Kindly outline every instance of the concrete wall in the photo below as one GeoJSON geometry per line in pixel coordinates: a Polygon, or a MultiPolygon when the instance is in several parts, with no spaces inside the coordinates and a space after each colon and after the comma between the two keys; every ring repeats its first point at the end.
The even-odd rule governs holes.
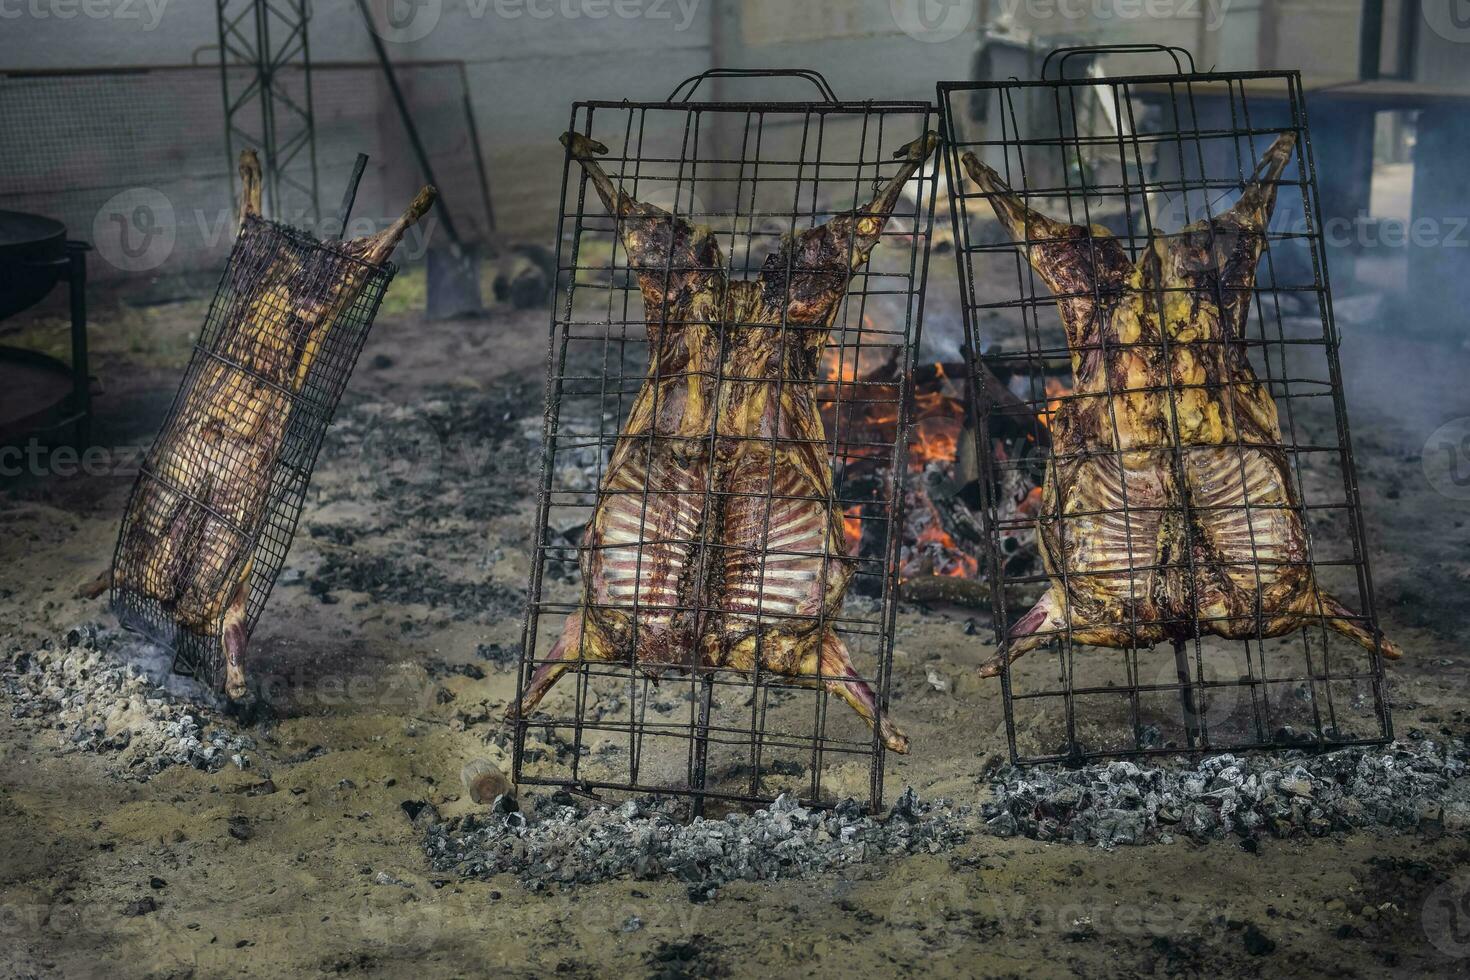
{"type": "MultiPolygon", "coordinates": [[[[1037,35],[1081,44],[1156,43],[1180,46],[1192,52],[1200,70],[1251,70],[1261,68],[1302,67],[1307,73],[1335,77],[1356,73],[1358,22],[1361,0],[1092,0],[993,0],[992,9],[1011,13],[1013,23],[1037,35]]],[[[1160,70],[1161,57],[1154,54],[1111,58],[1108,69],[1116,74],[1160,70]]]]}
{"type": "MultiPolygon", "coordinates": [[[[372,0],[376,21],[394,60],[463,59],[502,230],[533,235],[551,226],[562,153],[556,140],[578,98],[663,99],[680,80],[714,65],[748,67],[801,65],[824,71],[842,98],[932,98],[935,80],[967,75],[980,21],[980,1],[963,9],[955,30],[904,32],[904,0],[817,0],[805,4],[782,0],[372,0]]],[[[217,63],[215,4],[199,0],[0,0],[0,70],[217,63]]],[[[385,88],[362,77],[348,105],[335,104],[319,114],[324,204],[334,198],[352,143],[373,143],[376,167],[393,169],[392,182],[415,179],[385,88]],[[394,134],[384,141],[353,137],[373,127],[394,134]]],[[[374,55],[354,0],[313,0],[310,42],[314,62],[366,61],[374,55]]],[[[169,170],[215,181],[228,172],[220,142],[212,136],[169,161],[169,170]]],[[[801,84],[747,85],[725,81],[702,89],[701,97],[809,98],[801,84]]],[[[459,91],[434,92],[412,86],[411,102],[458,101],[459,91]]],[[[370,190],[363,206],[376,205],[370,190]]]]}
{"type": "MultiPolygon", "coordinates": [[[[711,64],[711,3],[699,0],[414,0],[402,6],[414,16],[400,22],[379,21],[393,60],[463,59],[501,227],[515,234],[544,231],[554,210],[563,152],[556,141],[574,99],[603,96],[662,98],[680,80],[711,64]]],[[[199,0],[88,0],[95,15],[80,14],[76,0],[0,0],[0,70],[217,64],[215,4],[199,0]]],[[[336,199],[344,166],[358,144],[375,155],[375,168],[396,171],[394,182],[417,180],[385,86],[363,71],[345,98],[317,100],[324,207],[336,199]]],[[[313,62],[369,61],[374,55],[355,0],[314,0],[310,36],[313,62]]],[[[161,129],[175,145],[146,151],[170,177],[182,171],[219,180],[228,172],[216,119],[190,145],[188,135],[170,132],[164,119],[161,129]]],[[[411,104],[452,107],[443,114],[445,124],[460,124],[458,85],[440,92],[414,86],[412,73],[405,74],[411,104]]],[[[211,87],[218,112],[219,85],[200,75],[177,77],[191,88],[211,87]]],[[[92,106],[99,130],[109,122],[106,92],[92,106]]],[[[71,172],[73,186],[110,180],[100,173],[71,172]]],[[[335,84],[329,73],[322,72],[316,88],[335,84]]],[[[377,206],[371,189],[361,206],[377,206]]],[[[85,114],[87,104],[67,108],[85,114]]],[[[479,209],[477,200],[458,204],[479,209]]]]}

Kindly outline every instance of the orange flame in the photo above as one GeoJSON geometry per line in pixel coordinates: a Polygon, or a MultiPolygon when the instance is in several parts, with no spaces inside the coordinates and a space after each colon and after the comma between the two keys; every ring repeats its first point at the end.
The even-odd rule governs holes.
{"type": "Polygon", "coordinates": [[[922,503],[930,512],[931,520],[919,533],[915,542],[922,553],[926,545],[935,545],[952,563],[948,569],[936,570],[935,574],[952,577],[964,578],[975,577],[979,571],[978,560],[965,552],[949,533],[944,530],[937,511],[932,502],[925,498],[922,503]]]}
{"type": "Polygon", "coordinates": [[[848,553],[852,556],[857,556],[860,548],[862,531],[861,504],[853,504],[844,511],[843,516],[844,539],[848,553]]]}
{"type": "Polygon", "coordinates": [[[1039,421],[1049,430],[1053,427],[1053,419],[1067,399],[1074,390],[1056,378],[1048,377],[1045,382],[1045,390],[1047,401],[1045,409],[1038,414],[1039,421]]]}
{"type": "MultiPolygon", "coordinates": [[[[840,445],[844,440],[882,442],[897,435],[899,385],[886,352],[829,348],[823,356],[823,381],[818,396],[829,432],[836,432],[840,445]],[[861,389],[851,386],[858,382],[867,382],[861,389]]],[[[911,436],[908,455],[910,472],[922,473],[930,462],[955,463],[967,421],[966,398],[961,379],[950,376],[943,363],[935,363],[911,392],[911,436]]],[[[910,514],[919,519],[906,521],[912,539],[905,545],[904,578],[925,574],[965,578],[979,577],[979,562],[945,530],[939,509],[922,488],[922,481],[910,480],[910,514]]],[[[1062,380],[1048,377],[1045,381],[1045,403],[1037,413],[1038,420],[1049,429],[1072,391],[1062,380]]],[[[860,505],[850,505],[842,513],[845,548],[852,556],[859,553],[863,520],[860,505]]],[[[1041,512],[1042,488],[1034,487],[1014,505],[1016,515],[1033,518],[1041,512]]],[[[864,327],[873,326],[866,316],[864,327]]],[[[995,450],[1005,452],[998,442],[995,450]]]]}
{"type": "Polygon", "coordinates": [[[918,421],[913,429],[914,439],[910,448],[910,470],[922,471],[927,463],[932,461],[951,462],[957,458],[958,443],[963,426],[958,418],[937,416],[918,421]]]}

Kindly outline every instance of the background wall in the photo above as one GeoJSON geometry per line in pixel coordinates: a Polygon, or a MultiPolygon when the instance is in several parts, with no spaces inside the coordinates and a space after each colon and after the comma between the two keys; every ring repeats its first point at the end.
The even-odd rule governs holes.
{"type": "MultiPolygon", "coordinates": [[[[931,99],[937,78],[967,76],[978,37],[982,4],[966,2],[947,8],[944,25],[919,39],[903,31],[907,8],[929,0],[819,0],[802,4],[778,0],[371,0],[376,20],[394,61],[463,60],[501,230],[511,234],[544,235],[554,216],[563,153],[557,141],[576,98],[663,99],[680,80],[714,66],[817,68],[825,73],[842,99],[931,99]]],[[[215,4],[198,0],[95,0],[60,0],[0,0],[0,70],[218,64],[215,4]]],[[[378,143],[369,130],[398,130],[386,87],[366,71],[347,84],[351,91],[317,95],[323,202],[334,201],[356,143],[373,143],[375,169],[406,172],[382,175],[395,202],[416,171],[401,137],[378,143]]],[[[311,59],[318,64],[369,61],[374,53],[355,0],[314,0],[310,30],[311,59]]],[[[224,183],[230,171],[216,120],[196,119],[186,151],[160,163],[173,176],[224,183]]],[[[807,89],[793,82],[733,89],[728,81],[703,88],[700,97],[808,98],[807,89]]],[[[404,83],[414,106],[459,106],[458,90],[439,91],[439,76],[419,82],[406,70],[404,83]]],[[[200,114],[220,105],[217,77],[209,69],[162,86],[201,88],[189,110],[200,114]]],[[[72,159],[68,182],[110,184],[105,160],[90,169],[72,159]]],[[[24,135],[32,108],[13,104],[4,122],[24,135]]],[[[361,207],[391,210],[370,179],[361,207]]],[[[142,127],[131,139],[153,140],[146,107],[134,106],[142,127]]],[[[108,122],[108,92],[92,103],[101,126],[108,122]]],[[[321,72],[316,88],[332,84],[330,73],[321,72]]],[[[454,125],[456,114],[445,111],[443,125],[454,125]]]]}
{"type": "MultiPolygon", "coordinates": [[[[932,99],[935,80],[1035,74],[1039,53],[1061,44],[1153,41],[1188,47],[1201,70],[1297,67],[1307,81],[1316,145],[1334,166],[1322,170],[1324,198],[1353,228],[1383,181],[1372,150],[1383,112],[1397,111],[1395,160],[1414,157],[1413,127],[1421,112],[1436,130],[1388,196],[1413,204],[1412,217],[1455,229],[1464,209],[1457,180],[1467,136],[1461,109],[1470,87],[1470,29],[1456,21],[1451,0],[1383,0],[1386,45],[1395,32],[1412,31],[1414,50],[1407,80],[1360,82],[1363,0],[369,0],[375,26],[396,65],[429,150],[447,209],[473,238],[488,228],[463,106],[468,93],[501,233],[547,244],[556,214],[563,151],[556,141],[577,98],[661,100],[683,79],[712,67],[805,67],[820,70],[843,99],[932,99]],[[986,68],[975,57],[988,37],[1008,41],[986,68]],[[1437,176],[1411,184],[1409,170],[1437,176]]],[[[171,241],[170,265],[214,269],[227,244],[234,165],[225,149],[215,4],[209,0],[0,0],[0,206],[57,215],[79,236],[100,242],[118,226],[171,241]],[[38,77],[26,73],[79,67],[115,70],[81,80],[38,77]],[[115,69],[191,66],[182,69],[117,75],[115,69]]],[[[313,0],[310,33],[322,211],[332,213],[356,151],[373,156],[354,214],[379,222],[395,214],[422,178],[380,71],[356,0],[313,0]]],[[[1430,245],[1389,250],[1395,281],[1403,281],[1406,251],[1433,280],[1470,281],[1462,271],[1470,248],[1442,248],[1438,237],[1430,245]]],[[[815,95],[803,82],[715,80],[702,87],[699,98],[807,99],[815,95]]],[[[1106,70],[1116,74],[1162,70],[1168,63],[1151,55],[1109,58],[1106,70]]],[[[1357,257],[1375,250],[1354,238],[1334,248],[1334,267],[1350,273],[1357,257]]],[[[98,275],[147,267],[125,260],[98,263],[98,275]]],[[[278,213],[297,221],[302,207],[287,199],[278,213]]]]}

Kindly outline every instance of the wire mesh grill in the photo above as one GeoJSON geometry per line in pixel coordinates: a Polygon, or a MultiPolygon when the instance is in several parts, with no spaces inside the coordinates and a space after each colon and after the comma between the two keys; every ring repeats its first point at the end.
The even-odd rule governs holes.
{"type": "Polygon", "coordinates": [[[909,370],[918,333],[937,173],[930,106],[924,103],[820,102],[578,102],[572,114],[558,245],[565,291],[552,314],[544,462],[517,702],[514,761],[517,782],[600,791],[659,792],[757,803],[786,792],[817,804],[852,796],[880,805],[884,748],[906,746],[887,709],[902,493],[909,370]]]}
{"type": "Polygon", "coordinates": [[[1063,50],[1049,79],[939,85],[971,374],[988,371],[1022,399],[1033,447],[1002,459],[992,452],[991,427],[1017,419],[977,383],[977,451],[987,460],[987,553],[998,653],[988,670],[1001,676],[1011,757],[1019,763],[1196,750],[1374,743],[1392,735],[1380,655],[1398,653],[1377,629],[1320,227],[1314,166],[1299,75],[1291,72],[1197,73],[1105,77],[1094,70],[1068,78],[1063,50]],[[1021,575],[1007,568],[1004,539],[1030,527],[1041,537],[1045,567],[1021,575]],[[1033,488],[1036,517],[998,508],[999,490],[1022,480],[1033,488]]]}
{"type": "Polygon", "coordinates": [[[170,412],[143,463],[121,527],[114,560],[112,603],[122,623],[175,650],[174,670],[219,685],[223,682],[221,643],[229,610],[243,605],[244,637],[252,632],[289,549],[321,442],[395,269],[391,263],[369,264],[338,242],[322,242],[301,231],[251,215],[243,225],[170,412]]]}

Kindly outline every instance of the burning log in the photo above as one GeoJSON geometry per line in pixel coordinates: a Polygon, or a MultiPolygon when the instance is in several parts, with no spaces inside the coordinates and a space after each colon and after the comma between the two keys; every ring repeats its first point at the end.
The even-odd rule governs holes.
{"type": "MultiPolygon", "coordinates": [[[[1037,416],[1027,401],[1016,395],[1006,383],[1000,379],[983,355],[974,361],[973,371],[977,385],[988,405],[987,411],[992,437],[1006,439],[1018,436],[1031,438],[1042,448],[1050,448],[1050,424],[1048,418],[1037,416]]],[[[1039,373],[1044,373],[1045,365],[1039,365],[1039,373]]]]}
{"type": "Polygon", "coordinates": [[[803,233],[787,236],[754,281],[730,281],[714,233],[624,194],[595,161],[607,148],[578,133],[562,137],[616,223],[643,296],[651,352],[648,374],[619,435],[581,549],[583,600],[508,716],[526,718],[564,672],[582,660],[628,661],[655,677],[672,665],[761,670],[822,685],[878,729],[887,748],[907,752],[908,740],[886,716],[878,723],[877,695],[857,674],[843,641],[831,627],[856,567],[848,552],[843,512],[833,504],[833,482],[818,394],[822,353],[853,274],[866,263],[905,185],[937,146],[937,136],[929,133],[894,154],[904,163],[870,203],[803,233]]]}
{"type": "Polygon", "coordinates": [[[377,235],[313,247],[331,254],[328,262],[317,261],[311,253],[278,247],[279,229],[261,218],[261,169],[254,151],[246,150],[239,161],[242,190],[239,231],[225,286],[236,299],[217,342],[187,381],[168,423],[147,458],[121,532],[112,578],[114,590],[156,601],[178,626],[194,634],[219,638],[225,658],[225,692],[233,699],[245,694],[244,656],[248,637],[247,610],[256,544],[267,515],[288,430],[302,410],[299,397],[333,327],[389,257],[406,230],[428,211],[436,197],[433,187],[424,188],[400,218],[377,235]]]}
{"type": "Polygon", "coordinates": [[[905,579],[900,588],[900,594],[904,600],[918,604],[945,604],[973,608],[984,608],[990,605],[992,598],[989,585],[981,579],[942,575],[928,575],[905,579]]]}
{"type": "Polygon", "coordinates": [[[962,163],[1055,296],[1066,333],[1077,391],[1055,406],[1052,445],[1038,524],[1050,587],[1043,599],[1011,627],[1006,648],[981,671],[990,677],[1049,638],[1067,632],[1080,643],[1119,648],[1183,641],[1209,632],[1230,639],[1280,636],[1316,622],[1395,659],[1401,651],[1317,585],[1308,554],[1300,502],[1289,476],[1275,402],[1254,374],[1242,341],[1257,269],[1276,196],[1276,183],[1291,157],[1296,137],[1287,133],[1275,141],[1237,203],[1223,215],[1194,223],[1168,239],[1155,235],[1137,264],[1107,229],[1061,223],[1030,209],[992,169],[967,152],[962,163]]]}
{"type": "MultiPolygon", "coordinates": [[[[992,465],[992,493],[1001,524],[1002,549],[1008,572],[1030,574],[1039,564],[1033,527],[1020,525],[1023,517],[1034,521],[1039,504],[1041,468],[1013,465],[1050,447],[1050,423],[1068,388],[1058,375],[1067,368],[993,353],[973,361],[975,376],[984,389],[993,460],[980,460],[972,427],[977,413],[970,404],[971,388],[961,381],[971,369],[967,360],[916,365],[911,376],[909,470],[905,475],[905,522],[900,562],[901,596],[910,602],[944,601],[967,606],[989,606],[989,601],[976,590],[952,589],[943,601],[929,597],[938,586],[910,585],[928,577],[980,578],[979,555],[985,539],[981,465],[992,465]],[[1038,412],[1003,380],[1019,368],[1046,372],[1045,390],[1051,398],[1050,410],[1038,412]],[[1008,461],[1011,466],[994,466],[995,459],[1008,461]]],[[[847,461],[843,480],[850,489],[887,480],[887,458],[873,458],[850,446],[890,443],[897,434],[899,386],[897,361],[890,357],[865,374],[829,353],[822,393],[823,418],[828,430],[837,430],[838,457],[847,461]],[[853,413],[837,395],[838,383],[856,383],[879,393],[853,413]]],[[[858,541],[849,537],[860,557],[877,558],[885,552],[882,540],[858,541]]]]}

